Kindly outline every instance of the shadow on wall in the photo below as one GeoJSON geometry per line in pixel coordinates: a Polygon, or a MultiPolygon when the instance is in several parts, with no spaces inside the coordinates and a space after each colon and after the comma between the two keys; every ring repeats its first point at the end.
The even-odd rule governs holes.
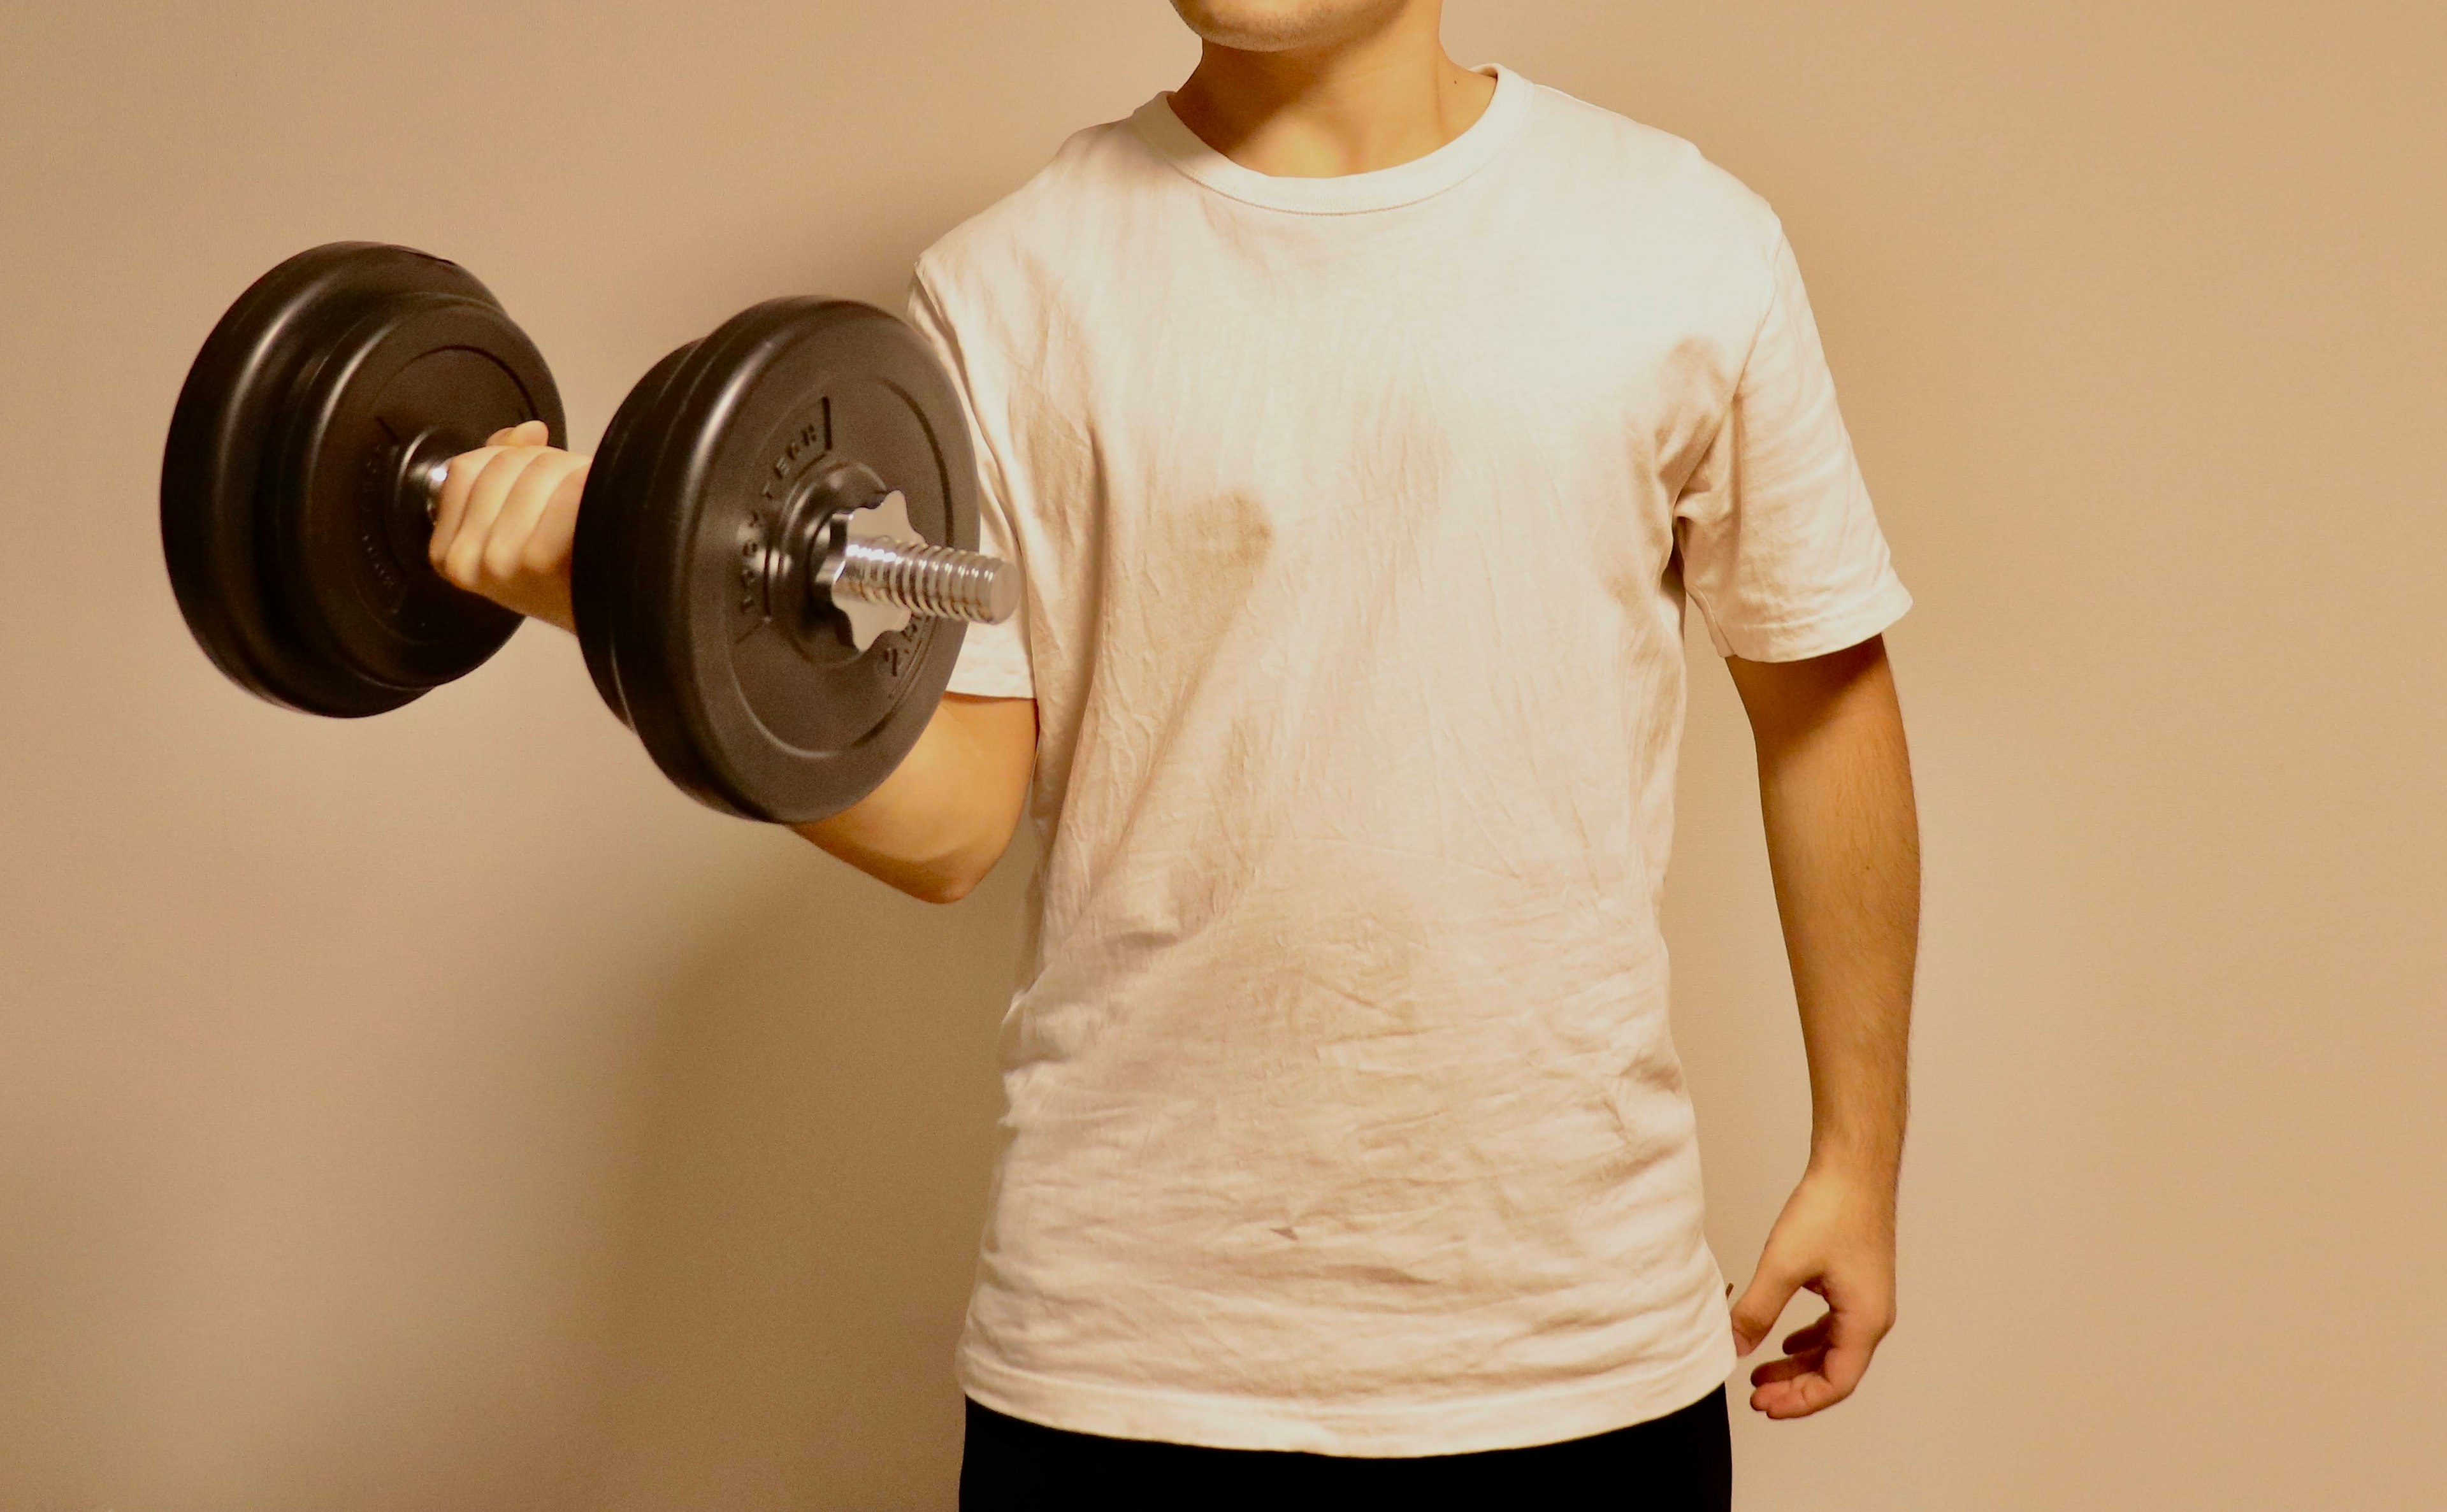
{"type": "Polygon", "coordinates": [[[949,1505],[958,1470],[961,1403],[949,1368],[971,1281],[1000,1106],[995,1049],[1030,858],[1015,853],[973,898],[950,910],[914,902],[811,854],[772,869],[658,994],[658,1020],[643,1046],[636,1144],[625,1162],[635,1183],[610,1270],[607,1447],[591,1507],[949,1505]]]}

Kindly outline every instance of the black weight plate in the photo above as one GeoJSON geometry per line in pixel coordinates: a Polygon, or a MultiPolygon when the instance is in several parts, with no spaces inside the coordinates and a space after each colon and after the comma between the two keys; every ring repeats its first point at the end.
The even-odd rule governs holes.
{"type": "Polygon", "coordinates": [[[773,534],[777,516],[807,478],[846,462],[863,464],[905,496],[911,523],[928,541],[974,549],[977,526],[975,466],[957,391],[920,337],[893,316],[864,304],[800,298],[760,304],[724,324],[685,359],[664,395],[666,444],[634,505],[628,601],[616,614],[619,684],[635,727],[665,774],[711,806],[771,822],[801,822],[835,814],[875,788],[916,743],[949,680],[964,628],[957,621],[921,618],[858,652],[844,628],[811,640],[767,617],[761,596],[741,591],[742,549],[773,534]]]}
{"type": "Polygon", "coordinates": [[[497,305],[452,294],[419,293],[379,300],[300,375],[287,409],[288,423],[270,476],[272,541],[280,569],[274,576],[301,640],[329,662],[409,697],[461,676],[489,657],[518,626],[520,615],[448,585],[429,565],[430,522],[422,489],[403,486],[402,464],[411,456],[429,461],[474,449],[497,430],[538,417],[561,440],[561,419],[542,358],[497,305]]]}
{"type": "Polygon", "coordinates": [[[463,358],[419,365],[398,340],[366,342],[365,323],[392,302],[446,301],[488,311],[446,343],[513,375],[531,402],[511,418],[543,418],[559,437],[562,416],[547,372],[483,284],[456,265],[407,248],[339,242],[298,254],[260,278],[223,315],[189,369],[163,450],[161,522],[166,564],[183,614],[205,653],[234,681],[271,701],[314,713],[355,717],[392,709],[481,660],[515,628],[517,616],[439,583],[397,514],[396,441],[427,431],[434,445],[504,414],[490,380],[468,383],[463,358]],[[325,406],[311,447],[294,418],[302,401],[325,406]],[[339,369],[328,362],[343,347],[357,354],[339,369]],[[332,564],[331,582],[299,578],[332,564]]]}
{"type": "Polygon", "coordinates": [[[604,703],[625,723],[631,720],[619,684],[615,636],[614,582],[629,554],[622,544],[642,490],[637,479],[650,475],[662,445],[669,412],[661,401],[673,376],[698,343],[689,343],[662,357],[626,395],[606,429],[591,464],[578,518],[572,562],[572,600],[577,631],[588,671],[604,703]]]}

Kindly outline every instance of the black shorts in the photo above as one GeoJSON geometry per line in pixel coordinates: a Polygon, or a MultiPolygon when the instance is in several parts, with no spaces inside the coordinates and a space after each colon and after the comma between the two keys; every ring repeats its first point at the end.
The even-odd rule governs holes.
{"type": "Polygon", "coordinates": [[[1515,1507],[1609,1507],[1652,1512],[1726,1512],[1730,1505],[1731,1462],[1726,1392],[1721,1387],[1696,1404],[1661,1418],[1594,1436],[1540,1446],[1419,1458],[1348,1458],[1307,1453],[1224,1449],[1101,1437],[1029,1424],[969,1401],[959,1494],[961,1512],[1011,1512],[1015,1509],[1192,1506],[1232,1503],[1276,1512],[1262,1498],[1336,1498],[1354,1507],[1469,1503],[1515,1507]]]}

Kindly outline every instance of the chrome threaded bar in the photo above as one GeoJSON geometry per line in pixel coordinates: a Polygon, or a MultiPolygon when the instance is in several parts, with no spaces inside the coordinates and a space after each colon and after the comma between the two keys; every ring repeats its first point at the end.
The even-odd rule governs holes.
{"type": "Polygon", "coordinates": [[[981,554],[925,542],[908,519],[905,497],[896,489],[872,505],[834,513],[822,530],[826,548],[814,562],[813,586],[845,618],[853,645],[863,652],[882,635],[906,629],[915,615],[975,623],[1002,623],[1016,611],[1021,591],[1017,573],[1008,562],[981,554]]]}
{"type": "Polygon", "coordinates": [[[978,623],[1002,623],[1015,611],[1018,595],[1016,576],[1005,561],[982,554],[906,540],[868,538],[845,540],[832,591],[919,614],[978,623]]]}

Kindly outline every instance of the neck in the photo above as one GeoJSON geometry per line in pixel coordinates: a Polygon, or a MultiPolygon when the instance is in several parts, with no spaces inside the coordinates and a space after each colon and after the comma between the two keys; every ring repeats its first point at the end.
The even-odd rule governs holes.
{"type": "Polygon", "coordinates": [[[1206,144],[1245,168],[1274,177],[1328,178],[1390,167],[1425,156],[1455,139],[1482,115],[1496,87],[1494,80],[1455,65],[1440,44],[1435,5],[1406,6],[1372,30],[1329,44],[1270,51],[1243,50],[1205,42],[1198,67],[1169,101],[1175,113],[1206,144]]]}

